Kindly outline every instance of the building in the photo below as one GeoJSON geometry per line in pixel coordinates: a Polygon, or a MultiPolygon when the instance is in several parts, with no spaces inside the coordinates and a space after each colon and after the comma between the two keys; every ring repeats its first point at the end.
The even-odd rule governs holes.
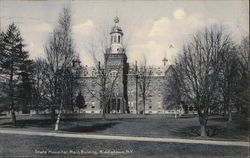
{"type": "Polygon", "coordinates": [[[141,113],[145,110],[145,114],[159,114],[170,113],[173,111],[165,111],[163,100],[164,100],[164,84],[166,83],[168,74],[172,71],[172,66],[167,64],[167,60],[165,57],[163,60],[163,66],[157,67],[149,66],[145,67],[147,71],[144,75],[144,80],[140,73],[143,68],[136,65],[130,66],[127,60],[126,52],[123,46],[123,33],[121,27],[119,27],[119,20],[117,16],[114,20],[115,24],[112,28],[110,34],[110,39],[111,43],[109,48],[107,48],[104,57],[104,62],[103,66],[91,67],[85,66],[83,73],[83,80],[82,89],[87,106],[84,110],[80,112],[87,113],[101,113],[102,105],[101,101],[102,83],[104,79],[106,82],[105,88],[110,92],[107,105],[107,113],[141,113]],[[143,81],[146,80],[145,101],[145,108],[144,106],[142,97],[143,91],[143,81]],[[100,75],[105,71],[107,78],[102,78],[104,77],[100,75]]]}

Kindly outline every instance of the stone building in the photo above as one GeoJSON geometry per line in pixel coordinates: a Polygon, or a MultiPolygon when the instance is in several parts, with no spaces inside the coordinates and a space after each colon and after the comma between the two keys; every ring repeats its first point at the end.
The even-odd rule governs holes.
{"type": "MultiPolygon", "coordinates": [[[[140,67],[135,66],[130,66],[127,60],[125,49],[123,45],[123,34],[122,30],[119,26],[119,20],[117,16],[114,20],[115,24],[112,28],[110,34],[110,39],[111,43],[109,48],[106,49],[106,53],[104,55],[104,69],[109,73],[108,77],[109,83],[107,83],[107,87],[111,87],[109,101],[107,107],[107,113],[141,113],[144,111],[144,107],[142,97],[141,78],[139,73],[140,67]]],[[[147,87],[145,92],[146,96],[145,101],[145,113],[148,114],[162,114],[172,112],[170,111],[165,111],[164,105],[163,103],[164,85],[166,82],[167,77],[173,66],[167,64],[166,57],[163,60],[163,66],[159,67],[147,66],[148,74],[146,75],[147,81],[147,87]]],[[[100,74],[101,68],[98,68],[85,66],[83,73],[83,80],[82,89],[85,99],[87,107],[81,111],[84,113],[101,113],[101,105],[100,92],[102,87],[100,85],[101,79],[100,74]]]]}

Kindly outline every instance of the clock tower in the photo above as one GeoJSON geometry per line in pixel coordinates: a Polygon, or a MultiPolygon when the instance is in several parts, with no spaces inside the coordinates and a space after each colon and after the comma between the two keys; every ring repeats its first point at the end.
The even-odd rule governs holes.
{"type": "Polygon", "coordinates": [[[123,34],[122,30],[119,26],[119,18],[115,16],[114,20],[114,24],[115,23],[111,30],[110,35],[110,47],[106,49],[106,51],[104,55],[105,59],[105,66],[109,75],[109,86],[111,86],[112,92],[111,98],[109,102],[109,104],[107,108],[107,112],[125,113],[128,111],[127,100],[127,80],[128,68],[127,57],[125,53],[125,49],[123,46],[123,34]]]}

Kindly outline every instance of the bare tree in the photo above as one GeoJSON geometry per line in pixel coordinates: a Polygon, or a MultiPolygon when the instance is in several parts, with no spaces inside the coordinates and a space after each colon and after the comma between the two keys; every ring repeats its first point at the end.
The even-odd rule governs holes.
{"type": "MultiPolygon", "coordinates": [[[[51,107],[52,120],[55,120],[55,108],[59,108],[59,112],[54,130],[58,130],[58,126],[63,108],[67,108],[68,106],[72,107],[73,101],[72,95],[74,94],[74,90],[72,90],[76,87],[71,84],[76,84],[80,74],[79,71],[75,71],[76,64],[80,65],[80,62],[76,55],[74,48],[72,37],[71,28],[71,16],[69,8],[64,8],[59,17],[58,24],[54,30],[48,42],[45,47],[46,54],[46,58],[48,63],[47,76],[48,86],[47,86],[49,94],[47,96],[48,100],[50,101],[51,107]]],[[[76,69],[79,70],[81,69],[76,69]]]]}
{"type": "Polygon", "coordinates": [[[152,73],[152,70],[150,70],[147,64],[147,60],[145,56],[143,56],[143,60],[137,71],[138,71],[138,80],[140,81],[138,81],[140,92],[139,96],[143,97],[142,98],[143,108],[143,114],[145,114],[145,109],[147,96],[149,95],[149,90],[148,90],[150,85],[152,73]]]}
{"type": "Polygon", "coordinates": [[[239,46],[239,51],[238,53],[240,54],[238,54],[241,61],[240,62],[240,63],[244,69],[244,70],[249,72],[250,70],[249,70],[250,65],[249,60],[250,62],[250,56],[249,41],[249,35],[245,37],[244,37],[241,42],[239,46]]]}
{"type": "Polygon", "coordinates": [[[177,67],[179,80],[181,81],[181,90],[183,94],[196,108],[198,113],[201,130],[201,136],[207,136],[206,129],[208,118],[208,112],[211,107],[216,106],[218,96],[215,95],[219,93],[219,79],[220,75],[223,65],[222,58],[224,53],[231,50],[232,43],[230,39],[229,35],[225,34],[222,29],[217,26],[213,26],[209,28],[206,28],[203,32],[199,32],[195,34],[191,42],[185,46],[184,46],[182,54],[180,55],[177,63],[176,64],[177,67]]]}
{"type": "Polygon", "coordinates": [[[246,112],[247,107],[249,107],[250,103],[250,64],[250,59],[249,40],[249,35],[245,37],[244,37],[241,42],[239,46],[237,51],[239,60],[240,68],[240,75],[239,75],[241,79],[240,80],[238,83],[237,100],[240,105],[239,107],[238,105],[239,111],[241,111],[241,107],[243,106],[245,110],[242,110],[242,112],[246,112]]]}
{"type": "Polygon", "coordinates": [[[46,60],[41,58],[39,58],[35,60],[34,65],[34,75],[33,73],[34,78],[33,95],[33,110],[34,108],[37,112],[38,115],[39,111],[39,110],[47,108],[49,108],[45,105],[48,103],[45,96],[49,92],[45,91],[47,90],[46,85],[48,84],[47,81],[46,74],[47,76],[47,65],[48,65],[46,60]]]}
{"type": "Polygon", "coordinates": [[[226,50],[223,54],[222,60],[223,64],[220,79],[221,83],[220,86],[222,93],[222,98],[224,109],[224,113],[225,115],[227,110],[228,114],[228,121],[232,121],[232,111],[233,107],[237,104],[237,98],[235,98],[237,94],[236,95],[237,92],[238,84],[240,80],[240,72],[239,61],[237,55],[238,51],[237,53],[235,46],[234,48],[232,43],[232,48],[227,51],[226,50]]]}

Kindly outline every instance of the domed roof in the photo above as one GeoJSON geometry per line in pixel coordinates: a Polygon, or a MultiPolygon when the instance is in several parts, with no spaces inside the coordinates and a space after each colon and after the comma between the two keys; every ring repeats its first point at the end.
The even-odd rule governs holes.
{"type": "Polygon", "coordinates": [[[113,26],[111,30],[110,34],[114,33],[118,33],[123,34],[122,29],[118,26],[113,26]]]}
{"type": "Polygon", "coordinates": [[[117,17],[114,18],[115,26],[112,27],[110,34],[115,33],[119,33],[123,35],[122,29],[118,26],[119,20],[119,18],[117,17]]]}

